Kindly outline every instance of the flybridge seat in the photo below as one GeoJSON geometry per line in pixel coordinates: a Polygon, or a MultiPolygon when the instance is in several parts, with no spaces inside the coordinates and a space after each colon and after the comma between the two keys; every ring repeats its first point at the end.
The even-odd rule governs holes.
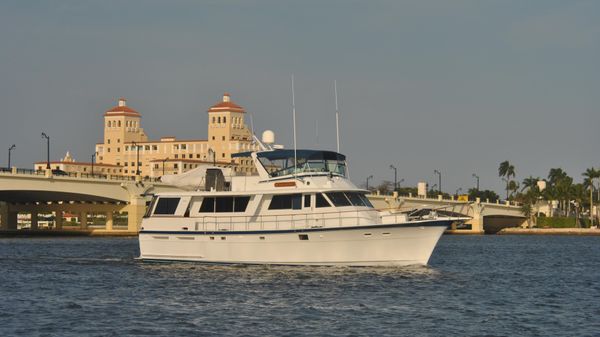
{"type": "MultiPolygon", "coordinates": [[[[294,151],[289,149],[281,150],[276,149],[272,151],[257,152],[256,156],[258,160],[271,177],[279,177],[293,174],[304,173],[330,173],[346,177],[346,167],[345,156],[336,152],[330,151],[306,150],[302,149],[294,151]],[[297,164],[293,161],[297,157],[297,164]]],[[[232,157],[247,157],[251,156],[251,152],[244,152],[232,155],[232,157]]]]}
{"type": "Polygon", "coordinates": [[[181,174],[165,175],[161,177],[161,182],[186,190],[192,191],[203,189],[209,191],[212,189],[221,191],[227,189],[230,185],[231,175],[232,171],[231,168],[223,168],[208,166],[201,166],[199,167],[181,174]]]}

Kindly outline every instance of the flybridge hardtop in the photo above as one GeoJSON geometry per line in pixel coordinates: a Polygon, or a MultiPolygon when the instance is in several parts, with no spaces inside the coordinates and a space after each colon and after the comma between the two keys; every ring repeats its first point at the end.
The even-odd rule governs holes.
{"type": "Polygon", "coordinates": [[[250,157],[254,159],[259,175],[265,175],[269,178],[278,178],[290,175],[307,174],[333,174],[346,177],[346,156],[337,152],[329,151],[300,149],[296,150],[283,149],[255,152],[244,152],[231,155],[235,158],[250,157]]]}
{"type": "Polygon", "coordinates": [[[190,191],[165,193],[155,195],[143,220],[139,237],[141,260],[180,260],[219,263],[317,265],[351,265],[360,266],[426,264],[440,236],[452,221],[448,219],[410,219],[406,214],[383,212],[374,209],[366,195],[367,191],[360,189],[347,178],[346,156],[333,151],[269,149],[264,151],[237,153],[234,158],[250,157],[256,167],[257,175],[246,175],[228,168],[209,167],[185,176],[190,191]]]}

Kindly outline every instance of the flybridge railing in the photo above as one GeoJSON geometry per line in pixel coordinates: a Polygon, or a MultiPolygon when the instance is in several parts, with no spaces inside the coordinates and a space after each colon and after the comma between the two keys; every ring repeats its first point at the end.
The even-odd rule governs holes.
{"type": "Polygon", "coordinates": [[[276,230],[296,230],[322,228],[345,227],[372,225],[378,223],[378,215],[373,215],[370,211],[358,210],[353,211],[342,211],[325,213],[268,215],[250,216],[205,216],[196,219],[194,226],[194,231],[213,232],[217,232],[228,231],[233,232],[237,231],[276,230]]]}

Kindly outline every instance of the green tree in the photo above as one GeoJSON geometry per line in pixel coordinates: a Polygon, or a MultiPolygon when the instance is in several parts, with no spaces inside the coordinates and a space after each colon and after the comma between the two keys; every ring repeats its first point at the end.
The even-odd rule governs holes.
{"type": "Polygon", "coordinates": [[[476,188],[472,188],[468,190],[469,200],[476,200],[476,198],[480,198],[480,200],[484,202],[488,200],[493,203],[500,199],[499,195],[495,192],[490,190],[477,190],[476,188]]]}
{"type": "Polygon", "coordinates": [[[521,186],[522,186],[521,191],[528,189],[531,190],[529,189],[537,188],[537,184],[539,180],[542,180],[538,177],[534,178],[535,177],[530,176],[529,177],[524,179],[521,186]]]}

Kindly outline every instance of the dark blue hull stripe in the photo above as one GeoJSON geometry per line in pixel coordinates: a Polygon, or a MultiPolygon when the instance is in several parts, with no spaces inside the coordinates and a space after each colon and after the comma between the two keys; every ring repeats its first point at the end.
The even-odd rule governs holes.
{"type": "Polygon", "coordinates": [[[383,229],[388,228],[404,228],[427,227],[442,227],[446,228],[452,224],[453,220],[441,220],[437,221],[431,221],[414,223],[392,224],[372,225],[364,226],[342,227],[316,228],[295,229],[283,230],[265,230],[243,231],[166,231],[144,230],[142,229],[138,234],[157,234],[198,235],[239,235],[262,234],[278,234],[301,233],[316,232],[358,230],[383,229]]]}

